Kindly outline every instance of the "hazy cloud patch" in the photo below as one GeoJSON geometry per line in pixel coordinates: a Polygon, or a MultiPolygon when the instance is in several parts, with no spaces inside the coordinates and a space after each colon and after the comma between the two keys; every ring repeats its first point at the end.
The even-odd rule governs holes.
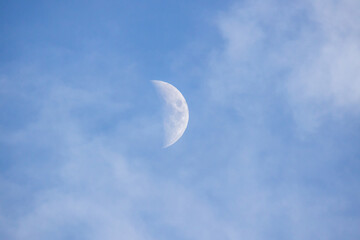
{"type": "Polygon", "coordinates": [[[347,111],[358,113],[358,107],[360,99],[360,68],[358,59],[360,58],[360,30],[357,23],[360,18],[359,5],[357,1],[350,0],[341,2],[329,1],[302,2],[298,1],[281,4],[277,1],[264,2],[260,1],[247,1],[232,5],[228,12],[220,14],[217,22],[219,31],[224,41],[223,47],[215,49],[210,58],[210,64],[209,86],[212,91],[214,99],[219,102],[234,101],[243,109],[256,108],[262,108],[256,102],[259,96],[264,98],[273,93],[278,95],[283,102],[288,101],[293,110],[293,115],[302,128],[313,129],[321,123],[323,117],[347,111]]]}

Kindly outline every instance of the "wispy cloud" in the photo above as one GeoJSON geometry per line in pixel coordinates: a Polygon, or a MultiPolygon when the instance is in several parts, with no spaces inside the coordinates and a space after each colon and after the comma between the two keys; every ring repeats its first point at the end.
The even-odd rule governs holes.
{"type": "Polygon", "coordinates": [[[242,96],[242,101],[249,96],[265,94],[270,90],[280,95],[285,94],[283,101],[289,100],[293,104],[295,118],[306,128],[312,128],[319,124],[323,115],[340,111],[358,112],[358,105],[360,97],[359,86],[359,39],[360,31],[356,24],[360,16],[358,3],[354,1],[346,1],[339,3],[331,1],[296,2],[281,4],[276,1],[263,2],[259,1],[247,1],[233,5],[229,11],[221,14],[218,20],[218,26],[224,40],[224,45],[222,49],[217,49],[211,60],[211,68],[215,69],[210,73],[210,83],[215,98],[230,99],[229,92],[236,98],[242,96]],[[307,117],[313,118],[312,122],[302,122],[307,117]],[[226,92],[225,96],[217,96],[226,92]]]}

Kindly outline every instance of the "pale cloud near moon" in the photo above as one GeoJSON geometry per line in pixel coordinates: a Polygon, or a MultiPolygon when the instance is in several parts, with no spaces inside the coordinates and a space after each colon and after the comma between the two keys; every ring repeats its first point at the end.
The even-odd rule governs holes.
{"type": "Polygon", "coordinates": [[[233,92],[236,96],[246,95],[255,88],[260,92],[267,88],[273,88],[275,92],[287,95],[288,100],[294,109],[294,116],[302,128],[311,129],[319,125],[324,114],[337,114],[343,111],[359,113],[360,97],[360,45],[359,37],[360,33],[360,2],[351,0],[341,2],[316,0],[318,1],[298,1],[282,6],[273,1],[266,2],[258,1],[247,1],[236,5],[228,12],[221,13],[217,21],[219,30],[225,41],[223,51],[217,51],[211,61],[210,84],[215,99],[222,101],[226,96],[220,96],[221,92],[233,92]]]}
{"type": "MultiPolygon", "coordinates": [[[[360,97],[360,63],[358,60],[360,57],[360,44],[359,40],[360,32],[360,28],[358,23],[360,20],[360,1],[347,0],[340,3],[330,2],[326,4],[325,1],[315,1],[312,5],[313,9],[311,16],[317,31],[312,33],[309,29],[309,34],[299,39],[298,44],[305,43],[306,46],[312,41],[314,46],[308,49],[307,55],[294,70],[294,75],[292,90],[294,95],[300,95],[300,97],[317,103],[323,103],[328,104],[330,108],[350,108],[349,111],[359,111],[360,97]]],[[[304,46],[299,48],[304,50],[304,46]]]]}

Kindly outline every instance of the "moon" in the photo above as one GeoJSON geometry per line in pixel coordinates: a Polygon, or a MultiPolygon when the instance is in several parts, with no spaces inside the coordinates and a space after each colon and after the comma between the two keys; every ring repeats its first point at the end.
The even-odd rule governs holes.
{"type": "Polygon", "coordinates": [[[188,106],[184,97],[178,89],[172,85],[166,82],[157,80],[152,80],[152,82],[156,88],[159,94],[165,102],[164,107],[164,120],[163,124],[164,128],[164,141],[163,146],[164,148],[168,147],[172,145],[179,140],[185,131],[187,127],[189,118],[189,113],[188,106]]]}

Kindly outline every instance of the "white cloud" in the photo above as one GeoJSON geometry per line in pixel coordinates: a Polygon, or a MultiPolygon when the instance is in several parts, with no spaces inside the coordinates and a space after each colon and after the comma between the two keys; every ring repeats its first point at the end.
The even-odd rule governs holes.
{"type": "Polygon", "coordinates": [[[291,84],[291,92],[294,97],[302,99],[311,103],[324,103],[336,111],[342,108],[348,108],[353,111],[358,111],[360,104],[360,30],[358,23],[360,20],[360,2],[349,0],[340,2],[332,1],[315,1],[313,5],[310,5],[312,23],[316,32],[312,34],[305,35],[298,43],[305,42],[314,42],[309,46],[308,53],[308,57],[304,59],[299,59],[298,65],[293,67],[293,78],[291,84]]]}
{"type": "Polygon", "coordinates": [[[210,61],[209,86],[214,99],[219,102],[233,102],[240,111],[253,111],[249,105],[254,109],[262,107],[256,101],[261,97],[265,99],[269,95],[277,95],[285,101],[289,101],[293,109],[295,120],[306,129],[311,129],[320,124],[323,117],[345,111],[358,113],[360,104],[360,28],[358,22],[360,22],[360,4],[357,0],[337,1],[320,1],[293,2],[284,4],[277,1],[246,1],[232,6],[228,12],[223,12],[218,19],[217,25],[224,42],[223,48],[217,48],[211,56],[210,61]]]}

